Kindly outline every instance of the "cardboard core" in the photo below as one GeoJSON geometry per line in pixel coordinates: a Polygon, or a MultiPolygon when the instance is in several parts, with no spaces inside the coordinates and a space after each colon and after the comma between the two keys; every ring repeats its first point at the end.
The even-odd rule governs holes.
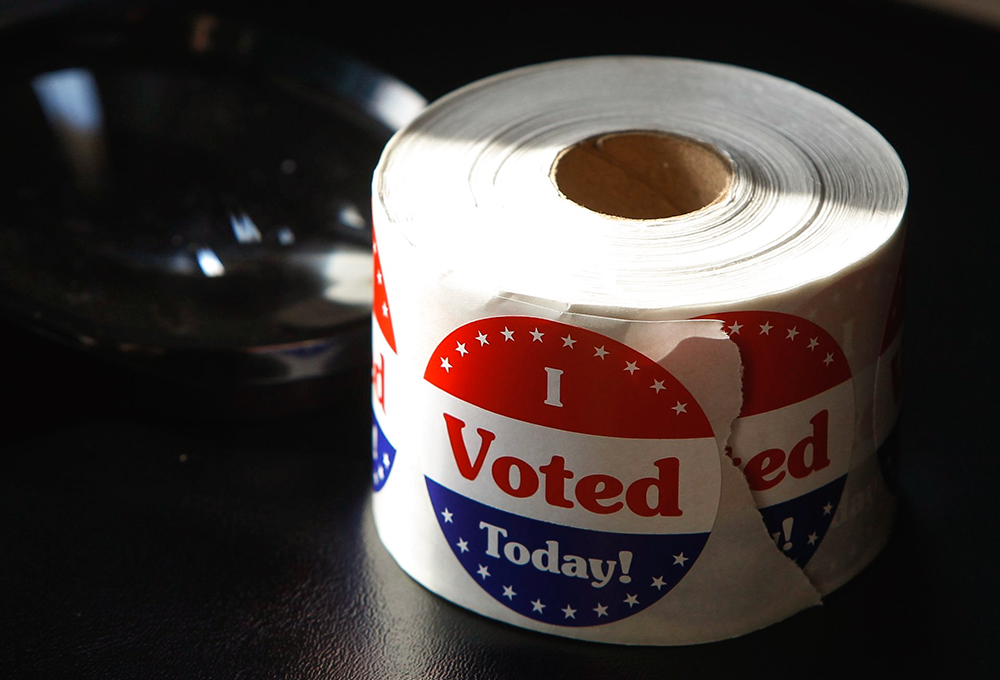
{"type": "Polygon", "coordinates": [[[677,135],[653,131],[626,131],[604,134],[584,140],[562,151],[553,164],[550,177],[563,196],[586,208],[609,216],[630,219],[659,219],[679,216],[699,210],[720,201],[728,194],[733,179],[733,169],[730,161],[709,144],[677,135]]]}

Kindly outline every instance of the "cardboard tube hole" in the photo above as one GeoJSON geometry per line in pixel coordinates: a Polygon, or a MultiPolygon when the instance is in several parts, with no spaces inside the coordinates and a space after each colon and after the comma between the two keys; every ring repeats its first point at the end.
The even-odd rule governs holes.
{"type": "Polygon", "coordinates": [[[564,197],[586,208],[609,216],[630,219],[659,219],[679,216],[699,210],[720,201],[728,194],[733,178],[732,163],[712,146],[683,136],[653,131],[626,131],[604,134],[586,139],[564,150],[555,160],[550,175],[556,187],[564,197]]]}

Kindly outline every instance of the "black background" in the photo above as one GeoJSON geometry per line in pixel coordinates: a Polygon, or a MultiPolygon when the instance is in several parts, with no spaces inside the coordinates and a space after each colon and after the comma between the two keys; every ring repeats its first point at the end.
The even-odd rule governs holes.
{"type": "Polygon", "coordinates": [[[895,677],[997,677],[1000,592],[996,563],[996,340],[1000,319],[992,286],[998,245],[997,31],[894,3],[715,4],[645,10],[627,2],[543,10],[480,3],[444,8],[423,6],[397,11],[369,3],[352,16],[342,7],[287,0],[251,8],[232,1],[197,5],[310,36],[373,62],[433,98],[471,80],[516,66],[576,55],[626,53],[686,56],[740,64],[794,80],[839,101],[879,129],[899,152],[910,176],[900,514],[890,545],[873,564],[819,607],[741,639],[686,648],[628,648],[572,642],[516,629],[467,613],[428,593],[403,574],[376,540],[369,510],[367,367],[363,365],[332,382],[310,412],[274,417],[222,417],[188,407],[201,396],[196,389],[166,386],[40,339],[6,323],[0,329],[0,387],[8,397],[0,409],[0,676],[19,678],[372,678],[895,677]]]}

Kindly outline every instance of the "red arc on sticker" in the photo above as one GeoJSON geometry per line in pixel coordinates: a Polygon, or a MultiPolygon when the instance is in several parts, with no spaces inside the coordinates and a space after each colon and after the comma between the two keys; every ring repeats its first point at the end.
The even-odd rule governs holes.
{"type": "Polygon", "coordinates": [[[833,337],[817,324],[804,318],[782,313],[759,311],[742,311],[708,315],[699,318],[722,320],[725,331],[739,348],[744,369],[743,378],[743,404],[740,415],[744,417],[763,413],[804,401],[850,379],[851,373],[846,357],[833,337]]]}
{"type": "Polygon", "coordinates": [[[427,366],[424,379],[455,397],[484,409],[513,419],[566,431],[610,437],[684,439],[713,437],[708,419],[689,391],[662,366],[621,342],[586,329],[540,318],[508,316],[478,320],[456,329],[439,344],[427,366]]]}
{"type": "Polygon", "coordinates": [[[389,347],[396,353],[396,347],[392,322],[391,311],[386,291],[385,281],[381,263],[377,241],[374,230],[373,231],[374,286],[373,314],[389,347]]]}

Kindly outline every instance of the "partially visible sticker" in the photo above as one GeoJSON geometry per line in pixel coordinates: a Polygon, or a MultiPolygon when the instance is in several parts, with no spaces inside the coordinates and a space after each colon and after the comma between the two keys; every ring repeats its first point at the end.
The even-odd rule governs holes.
{"type": "Polygon", "coordinates": [[[534,619],[565,626],[600,625],[635,614],[666,595],[695,564],[714,524],[721,488],[720,456],[710,423],[691,393],[661,365],[624,344],[591,330],[541,318],[505,316],[483,319],[458,328],[441,341],[427,364],[424,401],[430,408],[418,440],[429,493],[444,538],[458,561],[478,586],[507,608],[534,619]]]}
{"type": "Polygon", "coordinates": [[[387,343],[393,352],[397,352],[392,320],[391,309],[389,304],[377,241],[373,229],[373,247],[374,285],[373,316],[387,343]]]}
{"type": "Polygon", "coordinates": [[[812,321],[788,314],[759,311],[743,311],[710,316],[723,321],[724,329],[739,348],[744,367],[743,381],[744,401],[740,416],[734,423],[727,453],[744,474],[768,530],[778,547],[799,565],[805,567],[826,534],[840,500],[849,468],[854,436],[854,393],[847,358],[831,335],[812,321]]]}
{"type": "Polygon", "coordinates": [[[373,409],[372,416],[372,480],[374,492],[380,491],[385,484],[392,469],[396,454],[396,450],[386,437],[373,409]]]}
{"type": "Polygon", "coordinates": [[[389,375],[394,373],[397,357],[395,353],[390,347],[380,325],[372,323],[372,367],[371,371],[372,425],[372,481],[375,492],[381,490],[387,481],[395,460],[396,449],[390,442],[390,438],[398,431],[392,430],[393,416],[389,413],[395,414],[400,405],[394,403],[389,394],[396,394],[387,388],[393,384],[389,375]]]}
{"type": "Polygon", "coordinates": [[[830,483],[812,491],[785,501],[760,509],[761,515],[768,531],[778,548],[802,568],[807,564],[817,549],[821,540],[825,536],[831,525],[836,507],[840,500],[846,480],[846,474],[830,483]]]}

